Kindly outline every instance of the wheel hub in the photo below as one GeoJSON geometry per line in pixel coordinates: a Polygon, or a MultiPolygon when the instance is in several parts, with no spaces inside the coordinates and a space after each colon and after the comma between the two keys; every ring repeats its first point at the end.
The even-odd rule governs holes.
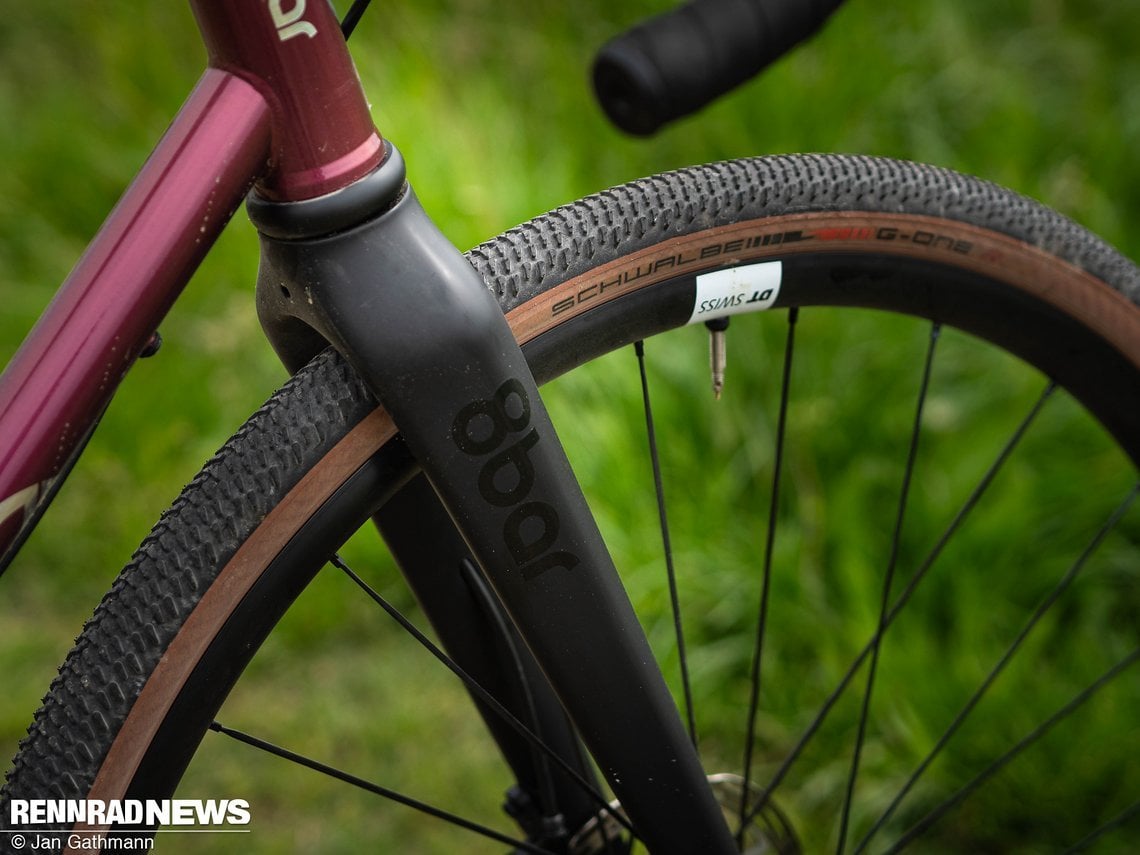
{"type": "MultiPolygon", "coordinates": [[[[772,799],[764,800],[764,793],[753,784],[749,784],[746,800],[744,796],[745,782],[742,777],[728,772],[709,776],[708,780],[727,822],[736,834],[742,855],[800,855],[802,849],[787,817],[772,799]],[[742,803],[748,821],[740,829],[740,820],[742,803]]],[[[608,811],[602,811],[586,823],[571,839],[567,850],[570,855],[611,855],[629,852],[632,845],[629,834],[614,814],[627,818],[619,801],[613,801],[608,811]]]]}

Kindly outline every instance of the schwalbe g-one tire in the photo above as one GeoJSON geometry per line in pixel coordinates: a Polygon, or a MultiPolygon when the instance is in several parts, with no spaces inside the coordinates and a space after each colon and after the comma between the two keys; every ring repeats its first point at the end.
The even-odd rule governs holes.
{"type": "MultiPolygon", "coordinates": [[[[697,272],[780,259],[784,273],[776,306],[829,304],[878,306],[934,318],[988,338],[1052,374],[1101,420],[1135,461],[1140,453],[1140,274],[1132,264],[1080,227],[1029,200],[983,182],[919,165],[859,157],[805,156],[733,161],[637,181],[557,209],[474,249],[467,255],[507,312],[541,382],[611,348],[689,321],[697,272]]],[[[208,464],[156,526],[97,610],[57,677],[15,761],[3,795],[10,798],[122,798],[153,786],[166,797],[176,778],[251,652],[233,653],[259,641],[314,571],[265,574],[284,549],[330,550],[415,471],[390,422],[339,358],[327,352],[308,365],[272,398],[208,464]],[[182,732],[162,735],[163,763],[148,751],[172,709],[182,732]],[[201,681],[200,661],[210,664],[211,681],[201,681]]]]}

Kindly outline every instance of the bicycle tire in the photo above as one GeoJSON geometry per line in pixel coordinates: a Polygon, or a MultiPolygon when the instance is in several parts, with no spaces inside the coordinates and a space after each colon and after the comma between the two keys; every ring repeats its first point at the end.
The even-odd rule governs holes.
{"type": "MultiPolygon", "coordinates": [[[[614,348],[690,321],[697,273],[777,260],[783,264],[783,283],[773,308],[830,304],[892,309],[965,329],[1038,366],[1089,409],[1134,462],[1140,457],[1140,271],[1109,246],[1058,214],[1007,190],[941,169],[882,159],[838,156],[786,156],[720,163],[636,181],[552,211],[472,250],[468,257],[501,302],[541,383],[614,348]]],[[[327,555],[416,472],[392,425],[337,355],[326,352],[295,376],[211,460],[154,528],[89,621],[36,716],[3,789],[3,811],[12,798],[112,799],[145,792],[167,797],[225,695],[264,636],[315,571],[312,554],[327,555]]]]}

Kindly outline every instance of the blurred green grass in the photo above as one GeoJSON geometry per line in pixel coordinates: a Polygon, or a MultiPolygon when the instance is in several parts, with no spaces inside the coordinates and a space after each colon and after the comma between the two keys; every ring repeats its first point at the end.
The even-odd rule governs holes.
{"type": "MultiPolygon", "coordinates": [[[[402,148],[418,193],[449,236],[464,248],[560,203],[628,179],[697,162],[754,154],[799,151],[855,151],[932,162],[995,180],[1061,209],[1135,258],[1140,255],[1134,224],[1140,221],[1140,65],[1129,8],[1106,0],[891,4],[852,0],[818,39],[746,87],[648,142],[623,138],[605,124],[589,95],[585,72],[593,52],[607,37],[663,6],[660,2],[495,4],[480,0],[377,4],[354,37],[353,48],[380,128],[402,148]]],[[[0,745],[9,756],[50,677],[82,622],[150,525],[205,459],[285,376],[257,331],[250,288],[257,264],[253,231],[240,213],[163,327],[164,351],[135,368],[54,508],[0,584],[0,745]]],[[[204,60],[184,4],[0,0],[0,158],[0,294],[0,361],[7,360],[195,80],[204,60]]],[[[370,703],[396,723],[396,743],[368,736],[327,750],[384,762],[416,741],[447,742],[450,755],[479,752],[461,701],[442,701],[435,730],[421,730],[415,698],[390,688],[423,672],[415,653],[388,654],[376,681],[359,678],[379,666],[356,647],[371,614],[336,592],[316,592],[254,669],[286,680],[234,702],[267,716],[286,736],[306,732],[306,719],[336,690],[364,700],[348,730],[366,734],[370,703]],[[290,658],[303,648],[310,654],[295,667],[290,658]]],[[[892,495],[895,471],[870,452],[841,484],[822,484],[819,471],[865,440],[858,425],[849,438],[835,437],[822,462],[793,459],[797,519],[779,548],[805,571],[783,584],[798,601],[831,615],[840,639],[866,638],[882,536],[823,508],[823,499],[843,494],[856,504],[892,495]],[[811,555],[812,527],[837,527],[836,542],[811,555]],[[840,605],[860,596],[867,611],[841,613],[840,605]]],[[[415,821],[390,808],[374,809],[317,780],[299,793],[239,757],[209,755],[207,795],[240,791],[255,806],[257,851],[354,851],[365,838],[392,852],[415,821]],[[333,821],[285,832],[293,805],[317,803],[333,821]]],[[[638,418],[629,380],[566,380],[575,463],[603,498],[598,515],[631,567],[652,566],[655,543],[630,521],[646,512],[644,481],[635,481],[644,442],[617,417],[638,418]],[[600,436],[613,452],[604,458],[579,450],[600,436]]],[[[798,418],[827,424],[837,388],[854,400],[879,393],[887,369],[915,333],[904,331],[870,352],[856,330],[834,342],[841,372],[798,418]]],[[[1066,483],[1043,484],[1029,473],[988,510],[980,534],[961,549],[991,556],[1026,504],[1053,502],[1056,526],[1074,515],[1066,483]]],[[[795,611],[788,618],[792,654],[774,664],[772,681],[824,685],[841,660],[843,645],[822,649],[813,637],[796,637],[795,611]]],[[[712,633],[738,631],[751,617],[753,603],[691,568],[712,633]]],[[[1004,413],[1036,394],[1027,378],[1016,391],[962,362],[957,385],[975,397],[974,412],[1004,413]]],[[[910,709],[886,703],[884,751],[907,751],[932,739],[910,709]]],[[[699,692],[714,698],[742,663],[713,645],[699,692]]],[[[949,409],[949,427],[931,441],[947,448],[966,473],[984,465],[985,450],[954,445],[957,410],[949,409]]],[[[458,798],[493,816],[501,783],[481,788],[478,777],[452,781],[458,798]]],[[[701,456],[677,442],[670,483],[687,485],[706,477],[701,456]]],[[[690,370],[667,353],[657,366],[666,398],[690,370]]],[[[770,411],[730,410],[743,432],[771,433],[770,411]]],[[[843,762],[837,759],[800,787],[804,793],[829,792],[843,762]]],[[[679,538],[709,525],[694,506],[674,511],[679,538]]],[[[967,582],[942,578],[934,603],[971,597],[967,582]]],[[[896,657],[899,685],[915,683],[925,658],[896,657]]],[[[949,628],[942,644],[994,631],[983,624],[949,628]]],[[[779,330],[761,333],[758,354],[776,364],[779,330]]],[[[434,784],[444,770],[414,766],[405,774],[434,784]]],[[[658,405],[667,417],[690,409],[686,396],[658,405]]],[[[773,711],[764,725],[776,733],[795,729],[773,711]]],[[[480,753],[476,774],[495,776],[495,759],[480,753]]],[[[946,497],[968,475],[942,471],[946,497]]],[[[706,496],[733,489],[756,503],[743,487],[717,481],[706,496]]],[[[710,563],[703,538],[687,567],[710,563]]],[[[668,649],[668,627],[651,627],[656,643],[668,649]]],[[[451,837],[416,851],[453,851],[451,837]]],[[[766,460],[740,460],[743,471],[763,471],[766,460]]],[[[1136,569],[1121,546],[1122,578],[1136,569]]],[[[934,518],[953,503],[930,499],[934,518]]],[[[725,428],[707,425],[710,443],[725,428]]]]}

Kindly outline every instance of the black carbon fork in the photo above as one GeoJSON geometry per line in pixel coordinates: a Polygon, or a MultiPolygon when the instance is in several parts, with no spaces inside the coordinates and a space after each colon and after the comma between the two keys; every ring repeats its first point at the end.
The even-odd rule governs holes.
{"type": "Polygon", "coordinates": [[[289,368],[294,371],[327,342],[341,351],[394,419],[451,518],[545,674],[646,846],[656,855],[735,852],[734,844],[683,724],[552,425],[527,364],[494,297],[471,266],[430,221],[405,182],[403,164],[393,148],[379,170],[343,192],[287,205],[251,198],[249,211],[263,238],[257,305],[267,334],[289,368]]]}

